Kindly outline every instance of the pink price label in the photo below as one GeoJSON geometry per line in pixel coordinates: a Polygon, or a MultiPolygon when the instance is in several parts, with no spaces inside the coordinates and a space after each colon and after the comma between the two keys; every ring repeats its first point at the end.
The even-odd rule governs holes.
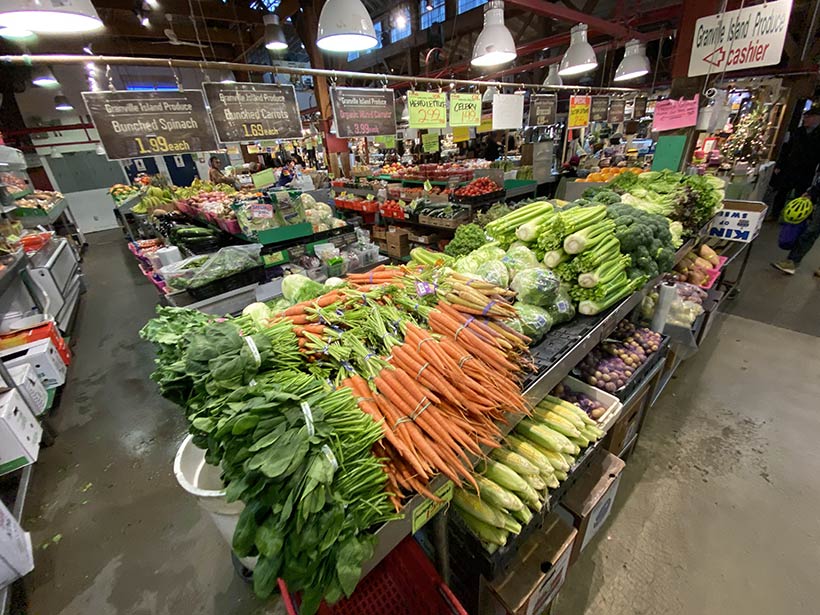
{"type": "Polygon", "coordinates": [[[417,294],[420,298],[428,295],[435,294],[436,290],[435,285],[426,282],[420,281],[416,281],[415,284],[417,290],[417,294]]]}

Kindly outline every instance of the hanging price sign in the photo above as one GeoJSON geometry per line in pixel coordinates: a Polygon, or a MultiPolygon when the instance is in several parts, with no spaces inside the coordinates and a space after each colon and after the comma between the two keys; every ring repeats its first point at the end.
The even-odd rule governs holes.
{"type": "Polygon", "coordinates": [[[411,91],[407,93],[407,104],[409,111],[409,126],[412,128],[444,128],[447,124],[447,99],[446,94],[438,92],[415,92],[411,91]]]}
{"type": "Polygon", "coordinates": [[[588,126],[591,106],[591,96],[571,96],[570,101],[568,121],[568,128],[580,128],[588,126]]]}
{"type": "Polygon", "coordinates": [[[219,140],[225,143],[264,139],[297,139],[302,137],[302,124],[294,86],[286,85],[243,83],[224,84],[220,83],[204,83],[203,88],[219,140]]]}
{"type": "Polygon", "coordinates": [[[557,98],[555,94],[548,94],[546,95],[534,95],[530,97],[529,117],[528,126],[547,126],[555,123],[556,107],[557,98]]]}
{"type": "Polygon", "coordinates": [[[470,138],[470,131],[468,127],[453,127],[453,142],[456,143],[468,141],[470,138]]]}
{"type": "Polygon", "coordinates": [[[619,98],[613,98],[610,102],[608,121],[613,124],[618,124],[624,121],[625,99],[619,98]]]}
{"type": "Polygon", "coordinates": [[[608,96],[593,96],[591,102],[590,121],[595,122],[602,122],[607,121],[610,101],[608,96]]]}
{"type": "Polygon", "coordinates": [[[396,134],[396,120],[394,91],[389,89],[349,88],[333,87],[331,91],[331,99],[338,138],[350,138],[396,134]]]}
{"type": "Polygon", "coordinates": [[[463,93],[450,93],[450,125],[454,127],[461,127],[478,126],[481,121],[481,114],[482,98],[481,94],[463,93]]]}
{"type": "Polygon", "coordinates": [[[633,110],[633,114],[632,119],[636,120],[640,119],[646,115],[647,103],[647,98],[643,97],[636,97],[634,100],[633,110]]]}
{"type": "Polygon", "coordinates": [[[396,139],[395,135],[385,135],[383,136],[377,136],[374,138],[374,142],[388,149],[394,149],[396,146],[396,139]]]}
{"type": "Polygon", "coordinates": [[[434,153],[439,151],[439,134],[428,134],[430,133],[422,135],[422,141],[423,151],[426,153],[434,153]]]}

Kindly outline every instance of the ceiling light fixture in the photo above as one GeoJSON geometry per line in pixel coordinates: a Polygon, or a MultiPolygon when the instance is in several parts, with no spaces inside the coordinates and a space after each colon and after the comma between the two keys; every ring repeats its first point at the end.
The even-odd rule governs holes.
{"type": "Polygon", "coordinates": [[[494,66],[506,63],[515,59],[517,55],[515,44],[512,35],[504,22],[504,0],[490,0],[485,6],[483,27],[474,45],[471,64],[475,66],[484,67],[494,66]]]}
{"type": "Polygon", "coordinates": [[[32,83],[37,86],[42,87],[55,87],[59,86],[59,83],[49,67],[45,66],[41,66],[34,69],[32,76],[32,83]]]}
{"type": "Polygon", "coordinates": [[[617,68],[613,80],[616,82],[626,81],[644,76],[650,72],[650,63],[646,53],[645,46],[636,39],[632,39],[626,43],[625,52],[624,57],[617,68]]]}
{"type": "Polygon", "coordinates": [[[268,50],[275,51],[280,51],[288,48],[288,43],[284,32],[281,27],[280,23],[279,16],[274,14],[267,14],[263,16],[263,21],[265,28],[265,46],[268,50]]]}
{"type": "Polygon", "coordinates": [[[220,83],[227,84],[231,84],[236,83],[233,72],[229,70],[225,70],[220,73],[220,83]]]}
{"type": "Polygon", "coordinates": [[[0,29],[0,37],[11,40],[22,40],[30,38],[34,36],[34,34],[31,30],[14,28],[10,27],[4,27],[0,29]]]}
{"type": "Polygon", "coordinates": [[[563,86],[563,81],[561,77],[558,72],[559,65],[556,63],[549,66],[548,74],[543,83],[543,85],[548,86],[563,86]]]}
{"type": "Polygon", "coordinates": [[[92,48],[93,43],[92,45],[91,43],[88,45],[83,47],[83,52],[89,55],[94,55],[92,48]]]}
{"type": "Polygon", "coordinates": [[[597,58],[594,50],[587,40],[587,34],[588,26],[585,24],[579,24],[571,29],[571,41],[570,45],[561,61],[558,73],[562,77],[582,74],[594,70],[598,65],[597,58]]]}
{"type": "Polygon", "coordinates": [[[62,111],[70,111],[74,109],[74,108],[68,100],[66,96],[60,94],[55,97],[54,101],[55,105],[55,110],[62,111]]]}
{"type": "Polygon", "coordinates": [[[143,13],[139,14],[138,13],[138,18],[141,25],[147,28],[151,26],[150,21],[147,15],[143,13]]]}
{"type": "Polygon", "coordinates": [[[396,26],[401,29],[403,29],[406,25],[406,18],[403,12],[399,12],[396,16],[396,26]]]}
{"type": "Polygon", "coordinates": [[[90,31],[102,28],[103,24],[90,0],[61,0],[57,2],[44,2],[40,0],[5,0],[0,11],[0,26],[20,30],[27,30],[37,33],[69,34],[90,31]]]}
{"type": "Polygon", "coordinates": [[[482,102],[492,102],[495,96],[495,95],[499,93],[498,89],[494,86],[489,86],[485,91],[482,97],[482,102]]]}
{"type": "Polygon", "coordinates": [[[432,11],[434,7],[433,6],[429,1],[426,5],[426,11],[430,12],[431,11],[432,11]]]}
{"type": "Polygon", "coordinates": [[[360,0],[327,0],[322,9],[319,21],[317,37],[317,46],[325,51],[338,52],[364,51],[377,46],[378,42],[372,20],[366,9],[360,0]]]}

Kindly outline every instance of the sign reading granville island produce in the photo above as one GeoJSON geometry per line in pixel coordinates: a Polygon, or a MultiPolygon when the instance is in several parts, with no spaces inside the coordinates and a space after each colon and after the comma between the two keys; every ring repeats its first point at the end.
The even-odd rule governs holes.
{"type": "Polygon", "coordinates": [[[547,126],[555,123],[556,107],[556,94],[547,94],[545,95],[532,95],[530,99],[529,115],[528,126],[547,126]]]}
{"type": "Polygon", "coordinates": [[[621,98],[612,98],[610,101],[608,119],[609,123],[616,124],[623,123],[625,111],[625,99],[621,98]]]}
{"type": "Polygon", "coordinates": [[[396,135],[395,93],[392,89],[349,88],[344,87],[332,87],[331,92],[331,99],[338,138],[349,138],[388,135],[396,135]]]}
{"type": "Polygon", "coordinates": [[[303,138],[300,113],[293,85],[260,84],[252,83],[204,83],[203,88],[210,107],[217,134],[221,142],[226,143],[266,139],[290,139],[303,138]]]}
{"type": "Polygon", "coordinates": [[[608,117],[608,111],[610,102],[608,96],[593,96],[591,104],[590,117],[590,122],[600,122],[607,121],[608,117]]]}
{"type": "Polygon", "coordinates": [[[200,89],[180,91],[120,91],[82,92],[83,98],[109,160],[134,158],[159,154],[174,154],[215,150],[218,146],[200,89]]]}

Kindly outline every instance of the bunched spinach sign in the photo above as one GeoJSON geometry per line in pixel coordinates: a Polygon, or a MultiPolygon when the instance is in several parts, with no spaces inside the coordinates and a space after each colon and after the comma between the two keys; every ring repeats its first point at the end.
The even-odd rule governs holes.
{"type": "Polygon", "coordinates": [[[211,112],[219,140],[224,143],[268,139],[296,139],[302,137],[301,117],[293,85],[245,83],[224,84],[220,83],[205,83],[203,87],[211,112]]]}
{"type": "Polygon", "coordinates": [[[395,135],[396,131],[395,95],[393,90],[383,89],[332,87],[331,92],[331,99],[337,134],[338,138],[351,138],[372,136],[395,135]]]}
{"type": "Polygon", "coordinates": [[[153,155],[176,154],[216,150],[217,144],[210,118],[207,112],[201,90],[186,90],[182,91],[156,91],[138,92],[128,91],[82,92],[83,98],[109,160],[134,158],[153,155]]]}

